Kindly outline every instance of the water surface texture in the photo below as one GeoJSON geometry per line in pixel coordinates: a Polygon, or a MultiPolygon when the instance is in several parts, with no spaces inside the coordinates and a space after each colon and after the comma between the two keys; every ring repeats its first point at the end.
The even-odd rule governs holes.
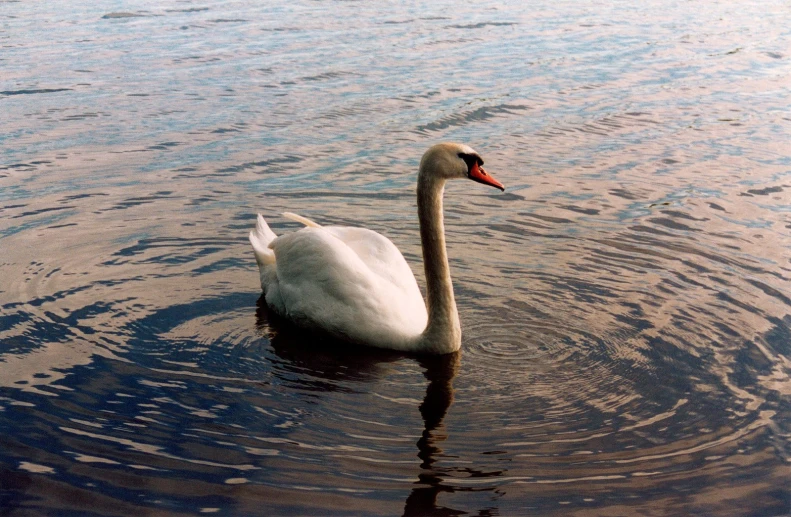
{"type": "Polygon", "coordinates": [[[791,9],[786,1],[527,2],[181,1],[0,2],[0,514],[165,515],[208,513],[227,515],[779,515],[791,513],[791,9]],[[260,210],[279,234],[299,227],[278,215],[288,209],[326,224],[362,224],[387,235],[404,252],[423,287],[414,188],[418,160],[428,145],[445,140],[466,141],[482,154],[489,170],[508,187],[505,194],[473,183],[450,183],[445,194],[448,247],[464,334],[461,354],[423,359],[341,347],[277,322],[261,305],[256,266],[246,236],[260,210]]]}

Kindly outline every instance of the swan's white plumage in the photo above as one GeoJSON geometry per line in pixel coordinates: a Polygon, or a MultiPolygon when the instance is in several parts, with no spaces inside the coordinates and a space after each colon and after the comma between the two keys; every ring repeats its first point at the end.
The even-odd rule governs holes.
{"type": "Polygon", "coordinates": [[[254,249],[254,252],[260,271],[265,265],[274,264],[275,260],[274,252],[269,248],[269,244],[277,237],[266,223],[261,214],[258,214],[256,228],[250,234],[249,239],[254,249]]]}
{"type": "MultiPolygon", "coordinates": [[[[257,226],[249,235],[259,264],[261,283],[268,306],[279,314],[300,325],[325,331],[351,341],[398,350],[409,350],[426,327],[428,319],[426,308],[413,273],[397,248],[389,239],[371,230],[362,228],[310,226],[295,232],[276,237],[259,214],[257,226]]],[[[300,216],[294,217],[289,214],[291,219],[312,223],[300,216]]]]}

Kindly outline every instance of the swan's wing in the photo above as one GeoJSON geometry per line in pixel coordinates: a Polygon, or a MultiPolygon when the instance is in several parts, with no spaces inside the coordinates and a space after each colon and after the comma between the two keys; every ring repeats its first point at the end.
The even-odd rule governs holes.
{"type": "Polygon", "coordinates": [[[308,227],[320,227],[322,226],[309,219],[294,213],[290,212],[283,212],[282,215],[287,218],[302,224],[308,227]]]}
{"type": "Polygon", "coordinates": [[[406,342],[423,331],[427,322],[426,309],[412,272],[401,254],[388,239],[370,230],[333,227],[335,228],[308,228],[276,238],[270,245],[275,254],[279,298],[286,316],[301,323],[313,326],[356,341],[397,348],[399,342],[406,342]]]}
{"type": "Polygon", "coordinates": [[[327,232],[336,237],[353,250],[372,272],[380,277],[406,291],[409,296],[421,296],[411,269],[397,247],[386,237],[370,229],[353,227],[341,227],[335,226],[325,228],[327,232]],[[414,288],[415,292],[410,292],[414,288]]]}

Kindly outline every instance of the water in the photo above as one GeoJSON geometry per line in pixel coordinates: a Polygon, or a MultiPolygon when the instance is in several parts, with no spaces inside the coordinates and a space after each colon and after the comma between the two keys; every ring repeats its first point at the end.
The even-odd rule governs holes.
{"type": "Polygon", "coordinates": [[[0,2],[0,502],[3,514],[134,514],[219,513],[223,515],[778,515],[791,513],[791,113],[791,9],[781,1],[699,3],[499,2],[206,2],[0,2]],[[475,184],[450,184],[445,197],[449,252],[464,334],[461,354],[425,359],[339,347],[279,323],[260,304],[255,263],[246,236],[260,210],[279,234],[298,227],[277,215],[288,209],[327,224],[362,224],[389,236],[405,254],[423,286],[414,194],[416,164],[426,147],[444,139],[468,142],[484,156],[488,169],[508,187],[504,194],[475,184]]]}

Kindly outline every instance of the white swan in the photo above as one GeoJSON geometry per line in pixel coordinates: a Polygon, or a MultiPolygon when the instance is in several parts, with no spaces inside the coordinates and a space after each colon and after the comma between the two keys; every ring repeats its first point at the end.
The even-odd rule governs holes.
{"type": "Polygon", "coordinates": [[[442,201],[445,181],[449,179],[466,178],[504,190],[503,186],[482,168],[483,161],[474,150],[463,144],[445,143],[432,146],[421,158],[417,186],[417,203],[427,288],[427,304],[423,302],[416,280],[403,256],[389,239],[371,230],[351,227],[323,227],[298,215],[287,213],[283,215],[306,225],[304,229],[277,237],[259,214],[256,228],[249,235],[259,268],[260,280],[268,307],[276,313],[298,325],[325,332],[345,340],[360,344],[403,351],[442,354],[457,351],[461,344],[461,330],[451,280],[445,244],[442,201]]]}

